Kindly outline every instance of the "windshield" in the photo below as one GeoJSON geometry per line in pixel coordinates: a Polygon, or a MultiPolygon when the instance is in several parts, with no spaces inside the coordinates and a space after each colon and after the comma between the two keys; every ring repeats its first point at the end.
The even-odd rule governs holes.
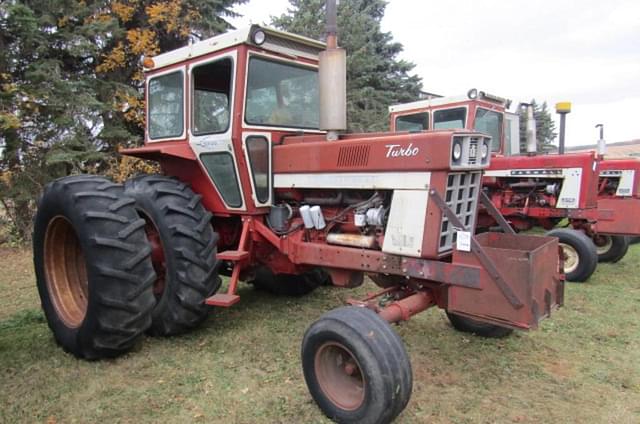
{"type": "Polygon", "coordinates": [[[250,124],[285,127],[317,129],[319,125],[319,99],[317,70],[256,57],[251,57],[249,64],[246,101],[245,121],[250,124]]]}
{"type": "Polygon", "coordinates": [[[500,151],[500,138],[503,119],[503,114],[501,113],[482,108],[478,108],[476,111],[474,129],[480,132],[490,135],[492,138],[492,151],[495,152],[500,151]]]}

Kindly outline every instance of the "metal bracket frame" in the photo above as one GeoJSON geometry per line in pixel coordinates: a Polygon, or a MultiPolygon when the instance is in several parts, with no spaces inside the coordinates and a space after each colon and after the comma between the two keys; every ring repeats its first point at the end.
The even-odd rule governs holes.
{"type": "MultiPolygon", "coordinates": [[[[471,249],[485,269],[491,277],[501,292],[514,308],[519,309],[523,307],[523,303],[513,291],[491,258],[487,254],[484,249],[479,243],[473,233],[471,236],[471,249]]],[[[449,207],[436,190],[431,189],[429,192],[430,196],[434,201],[438,207],[446,216],[451,223],[458,228],[467,229],[449,207]]]]}
{"type": "Polygon", "coordinates": [[[480,190],[480,200],[482,204],[485,208],[489,214],[498,224],[505,234],[510,234],[514,235],[517,233],[513,229],[508,222],[491,201],[484,191],[480,190]]]}

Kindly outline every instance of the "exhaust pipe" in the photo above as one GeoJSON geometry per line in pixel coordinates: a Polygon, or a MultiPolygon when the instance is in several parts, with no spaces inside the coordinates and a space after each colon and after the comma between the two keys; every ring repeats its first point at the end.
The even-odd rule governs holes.
{"type": "Polygon", "coordinates": [[[597,151],[599,156],[604,156],[606,153],[606,143],[604,139],[603,132],[603,124],[598,124],[594,127],[599,129],[599,139],[597,145],[597,151]]]}
{"type": "Polygon", "coordinates": [[[347,129],[346,110],[346,51],[338,47],[337,40],[337,13],[335,0],[326,0],[326,15],[327,49],[319,53],[319,88],[320,110],[320,129],[327,131],[327,140],[338,140],[339,132],[347,129]]]}
{"type": "Polygon", "coordinates": [[[521,107],[526,107],[526,147],[528,155],[535,155],[537,152],[537,144],[536,127],[536,123],[534,115],[534,109],[532,104],[521,103],[521,107]]]}

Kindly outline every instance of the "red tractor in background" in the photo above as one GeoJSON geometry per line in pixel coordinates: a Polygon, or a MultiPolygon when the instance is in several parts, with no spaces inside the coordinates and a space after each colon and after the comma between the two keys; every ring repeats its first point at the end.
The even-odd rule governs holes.
{"type": "MultiPolygon", "coordinates": [[[[533,329],[563,301],[564,283],[557,239],[551,237],[490,233],[474,235],[483,170],[490,165],[489,138],[479,132],[449,129],[422,133],[341,134],[346,126],[346,53],[336,45],[335,2],[328,1],[328,44],[259,26],[233,31],[146,60],[146,146],[125,150],[126,154],[159,162],[164,175],[142,175],[121,186],[99,176],[70,176],[48,184],[40,201],[34,229],[34,256],[38,287],[47,320],[57,342],[75,356],[92,359],[116,356],[130,349],[144,332],[160,336],[176,335],[192,329],[205,319],[211,307],[230,307],[240,300],[237,290],[240,280],[251,281],[271,291],[302,294],[327,281],[339,287],[358,287],[368,274],[381,291],[325,314],[308,328],[302,343],[302,368],[310,393],[326,415],[341,422],[389,422],[405,408],[412,390],[412,374],[408,354],[391,325],[436,305],[445,310],[455,329],[489,337],[507,336],[513,329],[533,329]],[[218,273],[231,272],[223,293],[218,273]]],[[[499,222],[505,222],[490,202],[486,209],[499,222]]]]}
{"type": "MultiPolygon", "coordinates": [[[[464,97],[439,97],[390,107],[390,124],[393,131],[419,131],[424,129],[459,128],[473,129],[492,136],[491,163],[483,178],[483,188],[493,204],[517,231],[529,230],[534,227],[541,227],[549,231],[546,235],[558,237],[564,250],[567,281],[586,281],[595,270],[598,260],[614,262],[620,260],[626,253],[629,243],[628,235],[639,235],[631,214],[625,215],[612,211],[619,204],[634,208],[640,206],[616,193],[611,193],[611,187],[617,187],[617,181],[601,178],[607,167],[616,167],[617,160],[605,160],[594,152],[564,154],[560,155],[536,154],[535,125],[532,108],[526,105],[529,118],[527,124],[529,154],[520,156],[519,137],[519,116],[508,111],[511,101],[473,89],[464,97]],[[572,228],[555,228],[562,222],[566,222],[572,228]]],[[[478,219],[478,230],[484,231],[496,225],[496,220],[481,208],[478,219]]]]}

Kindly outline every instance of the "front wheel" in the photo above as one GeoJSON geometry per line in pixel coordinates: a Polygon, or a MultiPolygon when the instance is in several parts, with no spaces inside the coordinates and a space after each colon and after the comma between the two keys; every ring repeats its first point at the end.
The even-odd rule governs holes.
{"type": "Polygon", "coordinates": [[[577,230],[561,228],[550,231],[545,235],[552,237],[557,237],[564,256],[564,270],[567,281],[574,282],[583,282],[589,279],[597,267],[598,257],[596,247],[590,238],[582,232],[577,230]]]}
{"type": "Polygon", "coordinates": [[[462,332],[471,333],[481,337],[490,338],[501,338],[509,336],[513,331],[513,329],[486,323],[452,313],[447,311],[446,314],[450,322],[455,329],[462,332]]]}
{"type": "Polygon", "coordinates": [[[615,263],[622,259],[627,253],[629,246],[629,237],[623,236],[599,235],[595,235],[592,240],[596,246],[599,262],[606,262],[615,263]]]}
{"type": "Polygon", "coordinates": [[[412,373],[409,358],[401,340],[388,323],[371,310],[360,307],[347,306],[328,312],[309,327],[305,334],[302,345],[302,363],[305,380],[312,396],[320,408],[329,418],[342,423],[387,423],[393,420],[406,406],[410,398],[412,386],[412,373]]]}

